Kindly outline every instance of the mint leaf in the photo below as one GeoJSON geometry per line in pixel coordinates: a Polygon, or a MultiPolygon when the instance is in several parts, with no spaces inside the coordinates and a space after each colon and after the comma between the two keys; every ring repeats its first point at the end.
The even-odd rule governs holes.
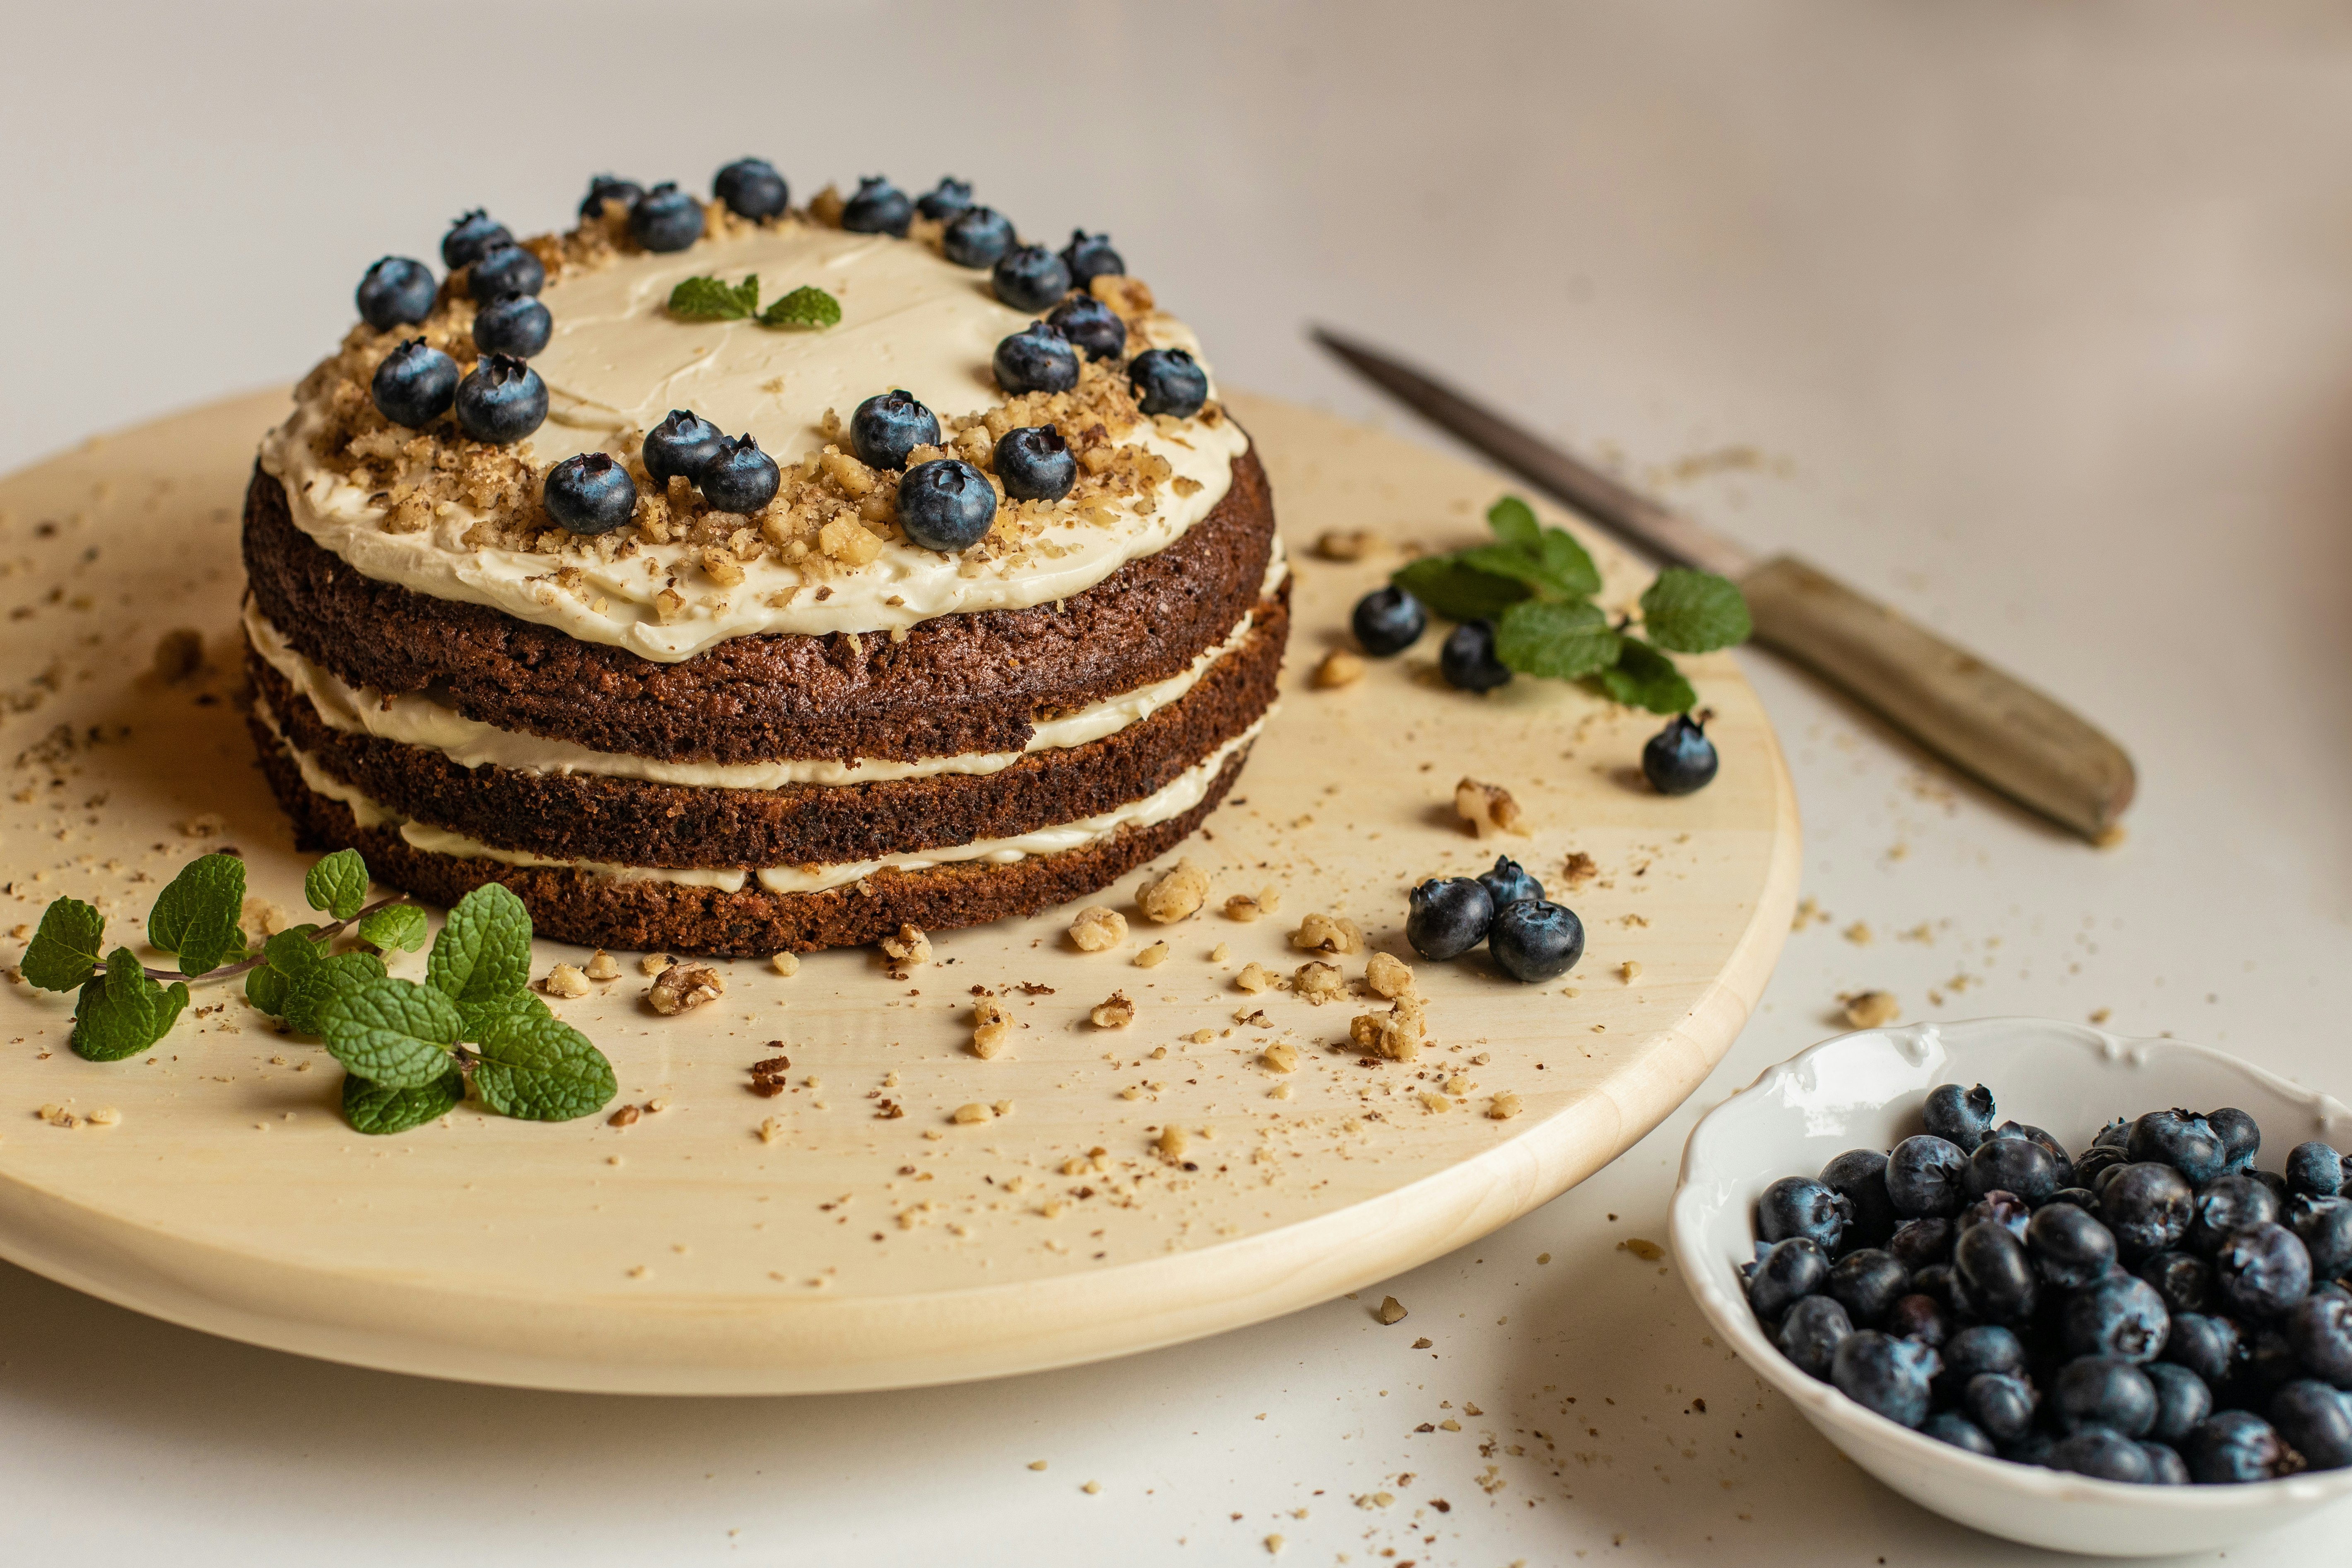
{"type": "Polygon", "coordinates": [[[144,1052],[168,1031],[190,997],[185,983],[175,982],[167,989],[146,975],[136,955],[125,947],[108,954],[103,973],[95,974],[82,985],[75,1011],[75,1025],[70,1042],[76,1053],[92,1061],[116,1061],[144,1052]]]}
{"type": "Polygon", "coordinates": [[[385,906],[372,912],[360,921],[357,933],[364,941],[382,950],[413,951],[424,945],[427,930],[427,921],[424,910],[415,905],[404,903],[385,906]]]}
{"type": "Polygon", "coordinates": [[[1598,673],[1597,683],[1611,699],[1624,705],[1668,714],[1687,712],[1697,702],[1696,692],[1669,658],[1638,637],[1623,637],[1616,664],[1598,673]]]}
{"type": "Polygon", "coordinates": [[[462,1022],[461,1040],[469,1044],[478,1043],[511,1017],[553,1017],[542,999],[526,990],[478,1002],[461,1001],[457,1004],[462,1022]]]}
{"type": "Polygon", "coordinates": [[[740,286],[730,286],[712,277],[701,276],[688,278],[675,287],[667,305],[673,314],[691,320],[738,320],[751,316],[757,310],[757,275],[751,275],[740,286]]]}
{"type": "Polygon", "coordinates": [[[20,972],[27,983],[41,989],[61,992],[77,989],[96,972],[103,933],[104,919],[94,907],[68,896],[54,900],[45,910],[37,931],[19,962],[20,972]]]}
{"type": "Polygon", "coordinates": [[[813,286],[803,286],[793,290],[773,303],[759,318],[764,326],[808,329],[822,329],[838,324],[842,318],[840,304],[829,292],[813,286]]]}
{"type": "Polygon", "coordinates": [[[272,1016],[284,1017],[298,981],[320,963],[324,950],[315,939],[319,927],[307,923],[278,933],[267,941],[262,949],[263,963],[247,973],[244,994],[257,1009],[272,1016]]]}
{"type": "Polygon", "coordinates": [[[328,1000],[318,1011],[319,1032],[328,1050],[351,1072],[384,1089],[419,1089],[443,1079],[451,1069],[461,1025],[457,1006],[436,990],[409,981],[387,978],[371,981],[328,1000]]]}
{"type": "Polygon", "coordinates": [[[364,905],[370,878],[362,858],[356,849],[345,848],[326,856],[310,868],[305,879],[305,897],[310,907],[326,912],[338,921],[349,920],[364,905]]]}
{"type": "Polygon", "coordinates": [[[1511,605],[1529,597],[1529,589],[1514,579],[1492,575],[1465,565],[1451,555],[1417,559],[1392,574],[1391,582],[1418,598],[1432,613],[1454,621],[1498,618],[1511,605]]]}
{"type": "Polygon", "coordinates": [[[414,1129],[449,1112],[465,1098],[465,1081],[462,1072],[454,1066],[439,1079],[409,1089],[390,1089],[348,1073],[343,1082],[342,1107],[347,1120],[356,1131],[371,1135],[390,1135],[414,1129]]]}
{"type": "Polygon", "coordinates": [[[1641,599],[1644,631],[1658,647],[1679,652],[1702,653],[1738,644],[1749,637],[1753,623],[1740,590],[1731,580],[1713,574],[1679,567],[1668,567],[1661,571],[1641,599]]]}
{"type": "Polygon", "coordinates": [[[337,996],[387,976],[382,959],[372,953],[352,952],[321,956],[314,965],[294,979],[286,997],[282,1018],[296,1033],[313,1036],[321,1035],[320,1014],[326,1004],[337,996]]]}
{"type": "Polygon", "coordinates": [[[478,1058],[473,1071],[474,1089],[485,1102],[504,1114],[526,1120],[564,1121],[593,1113],[614,1098],[618,1086],[609,1061],[583,1034],[543,1012],[516,1012],[500,1020],[477,1047],[478,1058]]]}
{"type": "Polygon", "coordinates": [[[1491,529],[1505,543],[1531,551],[1538,549],[1542,528],[1528,503],[1517,496],[1506,495],[1491,506],[1486,515],[1491,529]]]}
{"type": "Polygon", "coordinates": [[[1506,667],[1520,673],[1552,679],[1573,679],[1608,668],[1619,659],[1621,637],[1608,626],[1606,615],[1587,601],[1561,602],[1533,600],[1512,605],[1497,625],[1496,656],[1506,667]]]}
{"type": "Polygon", "coordinates": [[[205,974],[243,950],[243,934],[239,928],[246,886],[246,868],[241,858],[210,853],[188,863],[159,896],[149,915],[149,938],[158,949],[178,954],[180,971],[190,977],[205,974]]]}
{"type": "Polygon", "coordinates": [[[428,957],[427,982],[453,1001],[479,1003],[523,991],[528,982],[530,958],[531,921],[522,902],[504,885],[490,881],[470,891],[451,910],[428,957]]]}

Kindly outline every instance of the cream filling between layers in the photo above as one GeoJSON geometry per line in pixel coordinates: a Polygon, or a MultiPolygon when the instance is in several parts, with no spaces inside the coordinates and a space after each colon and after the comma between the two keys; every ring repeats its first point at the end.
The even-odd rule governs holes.
{"type": "MultiPolygon", "coordinates": [[[[551,281],[541,293],[554,319],[552,340],[533,363],[550,389],[551,418],[524,447],[542,465],[587,449],[625,456],[629,441],[673,407],[691,407],[731,434],[748,431],[782,462],[822,444],[819,421],[828,407],[845,417],[864,397],[903,386],[942,417],[978,412],[999,401],[990,367],[995,343],[1034,319],[994,300],[985,274],[955,267],[920,243],[835,230],[795,220],[669,255],[639,255],[551,281]],[[681,321],[663,308],[676,283],[697,274],[735,279],[755,272],[769,300],[807,283],[827,289],[842,304],[842,323],[821,331],[780,331],[744,321],[681,321]]],[[[259,449],[263,470],[283,480],[295,525],[362,574],[442,599],[477,603],[660,662],[678,662],[726,638],[753,634],[891,630],[950,613],[1024,607],[1076,595],[1130,560],[1166,549],[1222,500],[1247,439],[1230,418],[1188,420],[1166,431],[1149,419],[1116,438],[1148,447],[1199,489],[1187,497],[1162,484],[1148,514],[1123,500],[1109,524],[1056,520],[1014,560],[980,561],[889,541],[871,564],[824,582],[768,555],[743,564],[743,582],[724,588],[704,574],[691,544],[639,545],[632,555],[607,561],[589,546],[547,554],[465,543],[480,513],[453,501],[416,533],[386,532],[381,494],[322,466],[311,450],[325,408],[300,402],[259,449]],[[657,599],[672,584],[688,605],[665,621],[657,599]],[[582,573],[573,589],[552,581],[562,567],[582,573]]],[[[1182,322],[1157,314],[1132,328],[1129,347],[1199,347],[1182,322]]]]}
{"type": "MultiPolygon", "coordinates": [[[[1125,730],[1185,696],[1214,663],[1241,647],[1255,626],[1255,612],[1245,615],[1225,639],[1201,653],[1187,669],[1172,677],[1036,725],[1024,751],[961,754],[910,761],[866,759],[851,763],[810,759],[738,763],[677,762],[603,752],[470,719],[428,698],[410,694],[385,699],[371,689],[352,687],[294,649],[249,597],[242,614],[249,645],[310,703],[322,723],[341,732],[363,734],[439,752],[460,767],[495,766],[516,771],[634,778],[666,784],[768,791],[796,784],[845,784],[947,774],[987,774],[1013,765],[1027,754],[1082,745],[1125,730]]],[[[1262,599],[1276,592],[1287,573],[1278,539],[1259,595],[1262,599]]]]}
{"type": "MultiPolygon", "coordinates": [[[[816,892],[849,884],[883,870],[910,871],[979,859],[1001,864],[1078,849],[1129,826],[1151,826],[1181,815],[1200,804],[1232,754],[1255,738],[1274,713],[1271,709],[1255,723],[1157,792],[1104,814],[1024,834],[855,863],[766,868],[753,873],[763,890],[780,894],[816,892]]],[[[361,827],[395,826],[403,839],[420,850],[458,858],[485,858],[509,865],[562,868],[623,881],[646,880],[740,891],[748,877],[744,868],[661,868],[556,858],[492,847],[459,833],[408,819],[327,773],[312,755],[292,745],[264,700],[256,698],[254,711],[294,759],[307,788],[346,805],[361,827]]]]}

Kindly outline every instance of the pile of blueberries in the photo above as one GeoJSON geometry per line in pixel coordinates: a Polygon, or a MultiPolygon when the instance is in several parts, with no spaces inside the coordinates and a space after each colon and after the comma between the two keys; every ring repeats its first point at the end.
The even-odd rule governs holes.
{"type": "MultiPolygon", "coordinates": [[[[1070,390],[1079,380],[1079,358],[1118,362],[1127,347],[1125,321],[1087,290],[1095,277],[1125,274],[1124,261],[1106,235],[1076,231],[1062,251],[1019,242],[1012,224],[993,209],[974,204],[969,183],[950,176],[916,199],[884,177],[867,176],[843,204],[839,223],[846,231],[906,236],[916,214],[943,225],[941,253],[957,265],[988,269],[1000,301],[1042,318],[999,342],[992,360],[995,377],[1006,395],[1070,390]]],[[[462,380],[455,360],[416,338],[400,344],[380,364],[371,387],[375,406],[392,423],[415,429],[450,411],[467,437],[498,445],[524,439],[546,420],[549,389],[526,361],[547,347],[553,323],[539,295],[546,280],[543,264],[479,208],[457,219],[440,246],[446,268],[467,270],[467,291],[479,305],[473,333],[481,358],[462,380]]],[[[676,410],[646,437],[646,468],[656,485],[683,475],[717,510],[749,514],[766,505],[781,486],[780,469],[749,434],[731,438],[689,410],[676,410]]],[[[995,518],[995,489],[976,467],[954,458],[919,464],[900,482],[899,523],[909,538],[927,549],[961,552],[984,537],[995,518]]],[[[638,498],[634,477],[608,454],[587,452],[551,468],[542,497],[551,520],[572,532],[593,536],[625,526],[638,498]]],[[[649,253],[683,251],[705,233],[703,205],[671,182],[650,187],[603,174],[593,180],[579,212],[585,221],[618,204],[634,239],[649,253]]],[[[871,466],[902,469],[913,447],[938,443],[938,419],[903,390],[867,398],[851,421],[856,455],[871,466]]],[[[1076,462],[1051,425],[1009,431],[992,458],[1006,494],[1015,500],[1060,500],[1076,481],[1076,462]]],[[[361,316],[379,332],[425,321],[439,291],[431,268],[410,258],[384,257],[367,270],[356,293],[361,316]]],[[[1188,418],[1199,412],[1209,392],[1205,372],[1185,349],[1149,349],[1126,363],[1141,413],[1188,418]]],[[[768,161],[746,157],[717,171],[712,194],[740,217],[765,222],[787,212],[790,187],[768,161]]]]}
{"type": "Polygon", "coordinates": [[[2130,1484],[2232,1483],[2352,1463],[2352,1212],[2343,1157],[2326,1143],[2303,1142],[2288,1154],[2284,1176],[2255,1168],[2261,1130],[2246,1111],[2166,1110],[2108,1124],[2078,1157],[2039,1128],[1995,1120],[1990,1092],[1946,1083],[1927,1097],[1923,1131],[1885,1152],[1859,1149],[1837,1156],[1815,1178],[1786,1177],[1769,1187],[1757,1208],[1757,1260],[1747,1268],[1749,1305],[1790,1361],[1878,1415],[1971,1452],[2130,1484]]]}
{"type": "Polygon", "coordinates": [[[1456,959],[1485,942],[1496,965],[1522,983],[1540,983],[1571,970],[1581,957],[1586,938],[1580,916],[1565,906],[1546,900],[1540,881],[1507,857],[1498,857],[1492,869],[1475,878],[1432,879],[1411,889],[1406,931],[1407,940],[1421,956],[1439,963],[1456,959]]]}

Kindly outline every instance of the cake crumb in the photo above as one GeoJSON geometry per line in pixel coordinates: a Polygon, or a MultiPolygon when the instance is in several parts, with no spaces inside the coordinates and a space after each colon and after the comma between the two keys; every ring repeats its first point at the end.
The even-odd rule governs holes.
{"type": "Polygon", "coordinates": [[[599,948],[591,958],[583,972],[588,980],[602,982],[617,979],[621,973],[617,961],[606,951],[599,948]]]}
{"type": "Polygon", "coordinates": [[[1289,1043],[1277,1041],[1268,1046],[1262,1054],[1262,1061],[1268,1070],[1286,1074],[1296,1071],[1300,1064],[1297,1048],[1289,1043]]]}
{"type": "Polygon", "coordinates": [[[1101,906],[1091,906],[1080,912],[1068,928],[1068,935],[1074,945],[1083,952],[1102,952],[1124,941],[1128,933],[1128,924],[1124,916],[1115,910],[1101,906]]]}
{"type": "Polygon", "coordinates": [[[160,637],[153,648],[151,669],[155,679],[164,684],[176,684],[197,673],[204,665],[203,637],[201,633],[192,628],[182,627],[168,630],[160,637]]]}
{"type": "Polygon", "coordinates": [[[2088,1016],[2088,1022],[2095,1026],[2102,1026],[2107,1023],[2112,1016],[2112,1009],[2104,1006],[2094,1010],[2088,1016]]]}
{"type": "Polygon", "coordinates": [[[1278,984],[1278,975],[1258,963],[1251,962],[1236,975],[1235,984],[1238,989],[1249,994],[1261,994],[1273,988],[1278,984]]]}
{"type": "Polygon", "coordinates": [[[547,994],[562,998],[576,998],[588,995],[592,989],[589,978],[581,969],[569,963],[556,963],[542,982],[542,988],[547,994]]]}
{"type": "Polygon", "coordinates": [[[658,973],[646,994],[655,1011],[664,1016],[676,1016],[715,1000],[725,994],[728,985],[724,974],[710,966],[698,963],[674,963],[658,973]]]}
{"type": "Polygon", "coordinates": [[[1454,792],[1454,806],[1456,813],[1477,838],[1485,838],[1497,832],[1524,836],[1529,831],[1523,811],[1508,790],[1497,785],[1486,784],[1465,776],[1457,783],[1454,792]]]}
{"type": "Polygon", "coordinates": [[[1181,859],[1175,868],[1157,877],[1147,879],[1139,889],[1136,900],[1153,923],[1170,923],[1188,918],[1200,910],[1205,901],[1209,888],[1208,875],[1190,859],[1181,859]]]}
{"type": "Polygon", "coordinates": [[[1342,998],[1346,993],[1341,973],[1338,966],[1318,961],[1310,961],[1297,967],[1292,978],[1292,989],[1304,999],[1316,1005],[1342,998]]]}
{"type": "Polygon", "coordinates": [[[951,1122],[960,1125],[970,1125],[990,1121],[995,1119],[995,1112],[988,1104],[978,1102],[970,1102],[957,1108],[951,1114],[951,1122]]]}
{"type": "Polygon", "coordinates": [[[1156,967],[1165,963],[1171,955],[1169,944],[1163,940],[1155,942],[1139,952],[1133,961],[1135,966],[1148,968],[1156,967]]]}
{"type": "Polygon", "coordinates": [[[974,999],[972,1009],[973,1029],[971,1045],[973,1055],[983,1059],[992,1059],[1001,1054],[1010,1038],[1013,1025],[1010,1015],[1000,1002],[989,995],[974,999]]]}
{"type": "Polygon", "coordinates": [[[772,966],[780,975],[790,976],[797,973],[801,963],[797,954],[789,951],[779,951],[771,956],[772,966]]]}
{"type": "Polygon", "coordinates": [[[902,964],[917,964],[929,963],[932,956],[932,947],[926,932],[910,924],[902,924],[895,936],[885,936],[879,944],[887,954],[902,964]]]}
{"type": "Polygon", "coordinates": [[[1892,994],[1877,989],[1840,994],[1838,999],[1845,1020],[1849,1026],[1859,1029],[1880,1027],[1895,1022],[1900,1016],[1900,1005],[1892,994]]]}
{"type": "Polygon", "coordinates": [[[1095,1026],[1105,1028],[1125,1027],[1132,1024],[1136,1016],[1136,1005],[1123,992],[1114,992],[1112,995],[1091,1010],[1089,1016],[1095,1026]]]}
{"type": "Polygon", "coordinates": [[[1393,1295],[1385,1295],[1373,1315],[1383,1326],[1391,1326],[1409,1316],[1409,1312],[1393,1295]]]}
{"type": "Polygon", "coordinates": [[[1352,954],[1363,951],[1365,944],[1362,930],[1352,920],[1317,912],[1307,914],[1290,939],[1292,947],[1304,951],[1335,954],[1352,954]]]}
{"type": "Polygon", "coordinates": [[[1368,988],[1383,998],[1391,1000],[1412,992],[1413,977],[1410,966],[1387,952],[1374,952],[1368,961],[1365,978],[1368,988]]]}
{"type": "Polygon", "coordinates": [[[1357,562],[1385,549],[1386,542],[1380,533],[1368,530],[1327,530],[1318,536],[1315,547],[1316,553],[1325,559],[1337,562],[1357,562]]]}
{"type": "Polygon", "coordinates": [[[1311,673],[1311,683],[1316,689],[1328,689],[1342,688],[1360,682],[1367,670],[1366,661],[1359,655],[1344,649],[1334,648],[1327,652],[1311,673]]]}

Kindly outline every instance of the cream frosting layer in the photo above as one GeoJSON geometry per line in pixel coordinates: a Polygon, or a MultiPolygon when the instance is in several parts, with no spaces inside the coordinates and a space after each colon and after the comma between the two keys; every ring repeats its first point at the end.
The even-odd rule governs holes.
{"type": "Polygon", "coordinates": [[[1273,710],[1153,795],[1097,816],[1024,834],[863,862],[760,868],[660,868],[549,858],[490,846],[467,836],[405,817],[328,773],[314,756],[290,744],[266,702],[257,698],[254,711],[293,757],[307,786],[317,794],[344,803],[362,828],[394,825],[404,840],[422,850],[459,858],[485,858],[517,866],[558,868],[620,880],[647,880],[740,891],[752,874],[764,890],[780,894],[815,892],[850,884],[882,870],[915,870],[976,860],[1003,864],[1076,849],[1129,826],[1150,826],[1181,815],[1199,805],[1231,756],[1260,733],[1273,710]]]}
{"type": "MultiPolygon", "coordinates": [[[[539,773],[622,777],[686,786],[770,790],[798,784],[846,784],[946,774],[987,774],[1013,765],[1027,754],[1082,745],[1122,731],[1185,696],[1214,662],[1241,647],[1255,624],[1255,613],[1245,615],[1225,639],[1202,652],[1179,675],[1038,724],[1024,751],[952,755],[912,761],[869,759],[845,763],[819,758],[738,763],[677,762],[604,752],[475,721],[425,696],[408,694],[387,699],[371,689],[352,687],[294,649],[248,597],[242,617],[249,644],[313,709],[329,728],[436,751],[463,767],[490,766],[539,773]]],[[[1288,571],[1278,542],[1260,597],[1276,592],[1288,571]]]]}
{"type": "MultiPolygon", "coordinates": [[[[823,443],[819,424],[828,407],[845,417],[865,396],[905,386],[943,417],[980,411],[999,400],[989,366],[996,342],[1032,319],[994,300],[984,275],[953,266],[919,242],[856,235],[794,220],[664,256],[628,256],[605,268],[564,274],[543,289],[555,333],[534,364],[550,387],[551,417],[527,446],[542,465],[589,449],[623,455],[630,433],[648,427],[671,407],[689,407],[786,460],[823,443]],[[702,273],[734,280],[757,273],[766,300],[809,283],[834,292],[844,309],[840,325],[813,332],[673,318],[663,306],[677,281],[702,273]]],[[[743,565],[743,582],[725,587],[705,576],[689,544],[646,545],[615,561],[577,545],[556,556],[465,542],[479,514],[453,501],[418,532],[387,532],[376,494],[319,463],[310,447],[325,411],[299,401],[291,416],[264,438],[261,467],[285,483],[295,524],[363,574],[444,599],[482,604],[583,640],[618,645],[654,661],[677,662],[730,637],[758,634],[887,631],[947,614],[1027,606],[1069,597],[1179,538],[1223,499],[1247,438],[1229,418],[1191,420],[1166,431],[1149,419],[1118,437],[1150,448],[1199,489],[1181,497],[1164,485],[1148,512],[1121,501],[1111,522],[1058,519],[1016,559],[982,562],[891,541],[870,564],[826,582],[832,593],[818,600],[810,574],[769,556],[743,565]],[[674,583],[688,605],[665,621],[656,597],[674,583]],[[552,574],[569,566],[583,575],[561,588],[552,574]]],[[[1163,314],[1136,326],[1129,345],[1199,348],[1188,328],[1163,314]]]]}

